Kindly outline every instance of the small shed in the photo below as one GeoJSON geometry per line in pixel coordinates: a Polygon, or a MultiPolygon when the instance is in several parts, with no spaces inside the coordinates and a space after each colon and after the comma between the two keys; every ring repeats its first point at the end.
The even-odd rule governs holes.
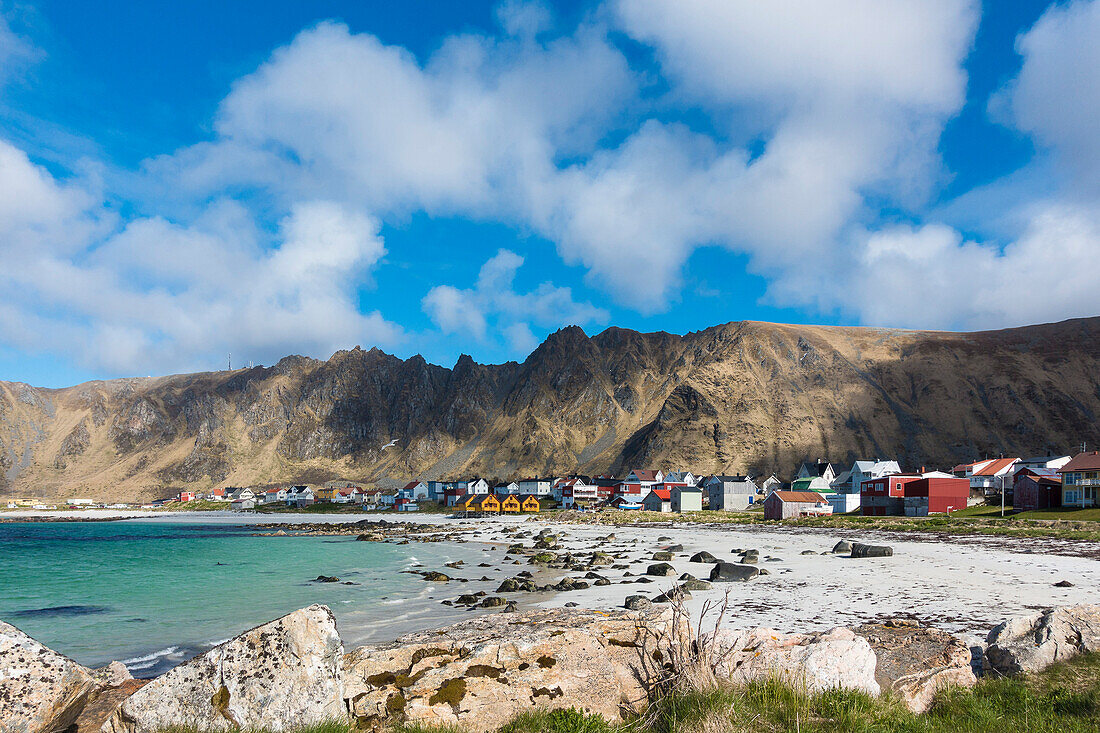
{"type": "Polygon", "coordinates": [[[815,492],[805,491],[775,491],[764,501],[764,519],[784,519],[831,514],[833,508],[822,495],[815,492]]]}
{"type": "Polygon", "coordinates": [[[677,486],[671,489],[671,508],[673,512],[681,513],[688,511],[702,511],[702,492],[698,487],[685,485],[687,486],[677,486]]]}
{"type": "Polygon", "coordinates": [[[672,511],[671,502],[671,492],[667,489],[654,489],[642,500],[643,508],[648,511],[668,513],[672,511]]]}

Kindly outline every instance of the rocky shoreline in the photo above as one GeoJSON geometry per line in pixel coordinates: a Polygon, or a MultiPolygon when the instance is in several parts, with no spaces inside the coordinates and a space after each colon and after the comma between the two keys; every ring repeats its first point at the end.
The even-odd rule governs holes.
{"type": "Polygon", "coordinates": [[[208,730],[263,728],[278,731],[326,720],[349,719],[361,730],[381,730],[394,723],[457,724],[471,731],[491,731],[526,711],[577,708],[616,722],[637,714],[674,679],[693,679],[702,672],[727,685],[774,677],[808,692],[839,688],[898,695],[914,713],[926,711],[937,693],[949,687],[972,687],[982,672],[1009,675],[1030,673],[1083,652],[1100,651],[1100,605],[1057,608],[1007,620],[988,631],[986,648],[974,650],[952,635],[903,620],[813,633],[781,633],[769,628],[719,629],[697,635],[677,610],[604,612],[562,609],[493,614],[437,630],[409,634],[392,643],[345,650],[330,609],[316,604],[251,630],[150,681],[134,681],[116,665],[100,670],[87,670],[0,621],[0,730],[24,733],[90,733],[153,733],[176,725],[208,730]]]}

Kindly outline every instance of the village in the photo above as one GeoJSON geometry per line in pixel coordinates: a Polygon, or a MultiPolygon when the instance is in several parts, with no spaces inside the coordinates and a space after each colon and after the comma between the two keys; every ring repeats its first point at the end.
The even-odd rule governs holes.
{"type": "MultiPolygon", "coordinates": [[[[541,513],[552,510],[599,511],[607,510],[679,513],[709,510],[741,512],[761,510],[766,520],[838,514],[921,517],[956,512],[976,505],[997,504],[1014,511],[1096,507],[1100,481],[1100,450],[1068,455],[989,458],[954,466],[949,471],[933,470],[904,471],[896,460],[857,460],[845,469],[823,459],[801,462],[789,483],[773,475],[698,475],[688,470],[634,469],[621,478],[610,475],[523,478],[505,482],[493,482],[481,477],[451,481],[414,479],[401,488],[380,489],[345,480],[333,480],[319,486],[300,484],[272,488],[224,487],[205,492],[181,491],[171,497],[145,504],[140,508],[185,507],[199,501],[238,511],[273,509],[347,510],[409,512],[432,510],[471,516],[541,513]]],[[[98,506],[89,500],[71,499],[60,504],[74,509],[98,506]]],[[[107,508],[121,508],[139,505],[113,504],[107,508]]]]}

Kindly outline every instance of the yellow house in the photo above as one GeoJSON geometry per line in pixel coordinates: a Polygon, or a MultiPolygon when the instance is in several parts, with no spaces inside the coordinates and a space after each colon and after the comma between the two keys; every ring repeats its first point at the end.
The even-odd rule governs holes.
{"type": "Polygon", "coordinates": [[[533,512],[538,513],[540,510],[539,500],[532,495],[525,498],[522,504],[522,510],[525,512],[533,512]]]}
{"type": "Polygon", "coordinates": [[[507,495],[501,503],[502,510],[507,513],[519,513],[521,510],[521,505],[519,499],[514,495],[507,495]]]}
{"type": "Polygon", "coordinates": [[[324,501],[331,502],[335,500],[336,496],[341,489],[334,486],[318,487],[314,492],[315,500],[318,501],[324,501]]]}
{"type": "Polygon", "coordinates": [[[494,512],[498,513],[502,510],[500,502],[494,494],[487,494],[485,495],[475,495],[472,502],[468,503],[468,510],[483,512],[494,512]]]}

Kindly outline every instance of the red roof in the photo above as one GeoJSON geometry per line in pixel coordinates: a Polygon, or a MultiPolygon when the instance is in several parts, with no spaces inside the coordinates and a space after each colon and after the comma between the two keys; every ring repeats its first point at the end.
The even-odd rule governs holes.
{"type": "Polygon", "coordinates": [[[657,495],[661,499],[665,501],[669,501],[671,493],[669,489],[655,489],[650,493],[657,495]]]}
{"type": "Polygon", "coordinates": [[[403,490],[412,490],[423,482],[419,481],[412,481],[405,486],[403,490]]]}
{"type": "Polygon", "coordinates": [[[825,502],[824,497],[817,493],[804,491],[776,491],[771,495],[777,497],[784,502],[807,503],[816,503],[825,502]]]}
{"type": "Polygon", "coordinates": [[[1068,463],[1058,470],[1061,473],[1080,471],[1085,471],[1100,470],[1100,451],[1089,451],[1091,452],[1080,453],[1073,458],[1068,463]]]}
{"type": "Polygon", "coordinates": [[[657,472],[653,470],[633,470],[632,472],[637,478],[640,481],[652,482],[657,480],[656,475],[657,472]]]}
{"type": "Polygon", "coordinates": [[[972,475],[977,476],[994,476],[1003,471],[1019,460],[1018,458],[1001,458],[992,461],[978,470],[974,471],[972,475]]]}

